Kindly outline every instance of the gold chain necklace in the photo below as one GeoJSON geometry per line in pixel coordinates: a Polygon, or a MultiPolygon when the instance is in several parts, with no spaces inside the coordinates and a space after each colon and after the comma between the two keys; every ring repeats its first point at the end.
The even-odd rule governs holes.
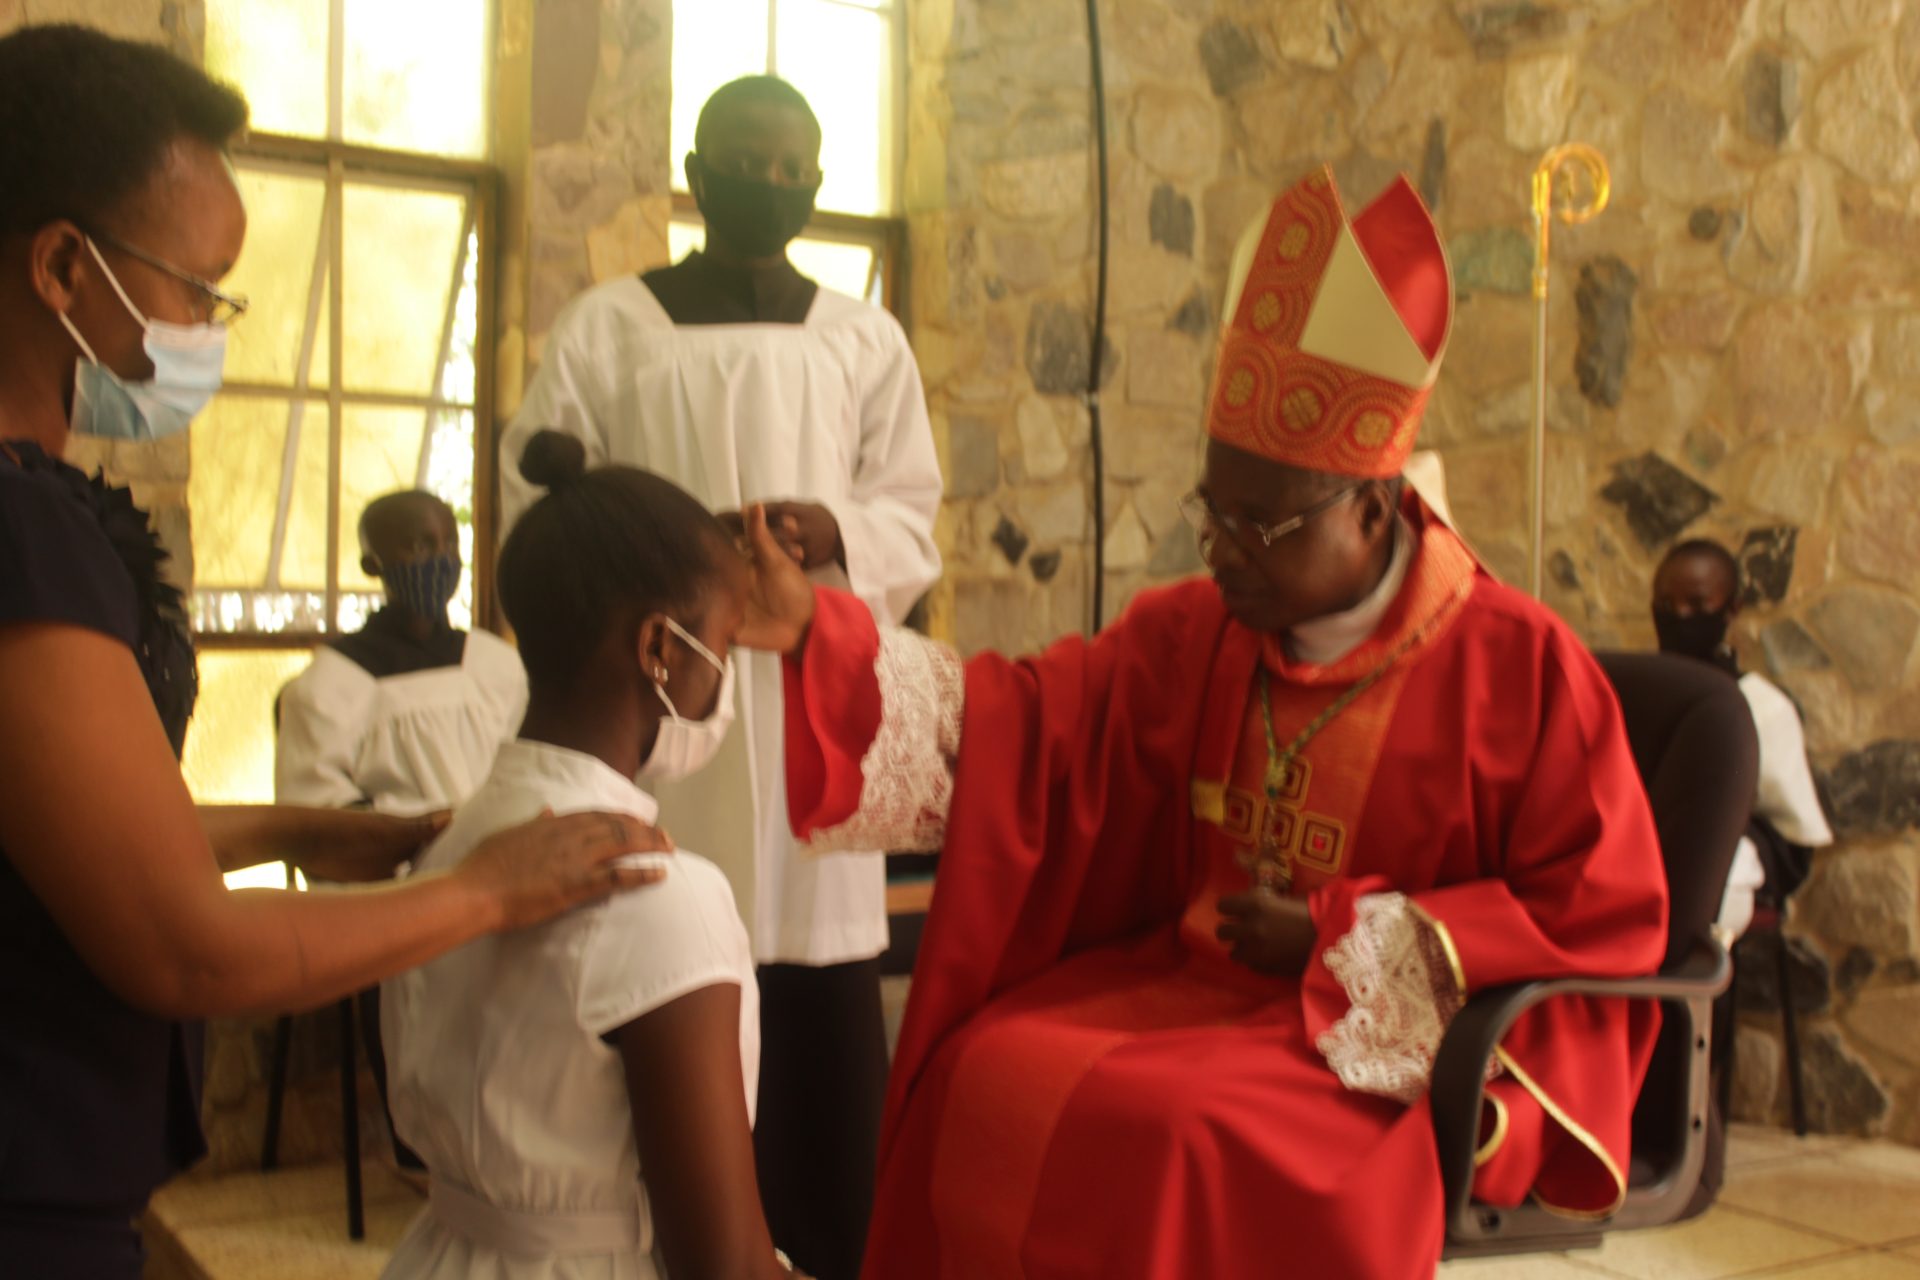
{"type": "Polygon", "coordinates": [[[1293,881],[1293,853],[1281,850],[1276,835],[1280,796],[1289,771],[1302,750],[1322,729],[1352,704],[1400,660],[1422,643],[1468,594],[1474,581],[1470,575],[1454,595],[1379,664],[1349,687],[1298,732],[1283,752],[1279,749],[1272,714],[1269,672],[1263,664],[1259,672],[1260,699],[1268,756],[1264,785],[1266,808],[1263,817],[1260,846],[1250,869],[1257,885],[1285,894],[1293,881]]]}

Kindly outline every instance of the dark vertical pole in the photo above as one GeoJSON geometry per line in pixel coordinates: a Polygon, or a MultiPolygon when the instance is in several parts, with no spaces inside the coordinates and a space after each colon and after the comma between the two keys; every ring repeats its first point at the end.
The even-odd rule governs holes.
{"type": "Polygon", "coordinates": [[[271,1171],[277,1166],[278,1146],[284,1100],[292,1026],[292,1016],[282,1016],[276,1020],[269,1070],[267,1113],[260,1165],[262,1171],[271,1171]]]}
{"type": "Polygon", "coordinates": [[[339,1002],[340,1068],[343,1149],[345,1168],[349,1237],[356,1241],[364,1238],[357,1085],[357,1063],[354,998],[350,995],[339,1002]]]}
{"type": "Polygon", "coordinates": [[[1797,1029],[1797,1016],[1790,987],[1790,968],[1787,936],[1784,930],[1784,914],[1783,910],[1778,933],[1777,964],[1777,982],[1782,1015],[1788,1077],[1790,1110],[1796,1136],[1805,1137],[1808,1130],[1797,1029]]]}
{"type": "Polygon", "coordinates": [[[1087,0],[1093,121],[1095,130],[1097,167],[1097,268],[1095,301],[1090,342],[1087,400],[1092,474],[1093,568],[1091,630],[1098,633],[1104,623],[1105,532],[1104,445],[1100,400],[1108,290],[1110,225],[1109,210],[1109,162],[1102,43],[1097,0],[1087,0]]]}

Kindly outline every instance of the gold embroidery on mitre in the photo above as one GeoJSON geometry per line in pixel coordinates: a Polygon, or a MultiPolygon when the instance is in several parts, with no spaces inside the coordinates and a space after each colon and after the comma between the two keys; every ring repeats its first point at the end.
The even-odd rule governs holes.
{"type": "Polygon", "coordinates": [[[1304,224],[1297,222],[1289,226],[1282,234],[1276,247],[1277,255],[1289,262],[1297,261],[1309,246],[1311,239],[1310,229],[1304,224]]]}
{"type": "Polygon", "coordinates": [[[1396,423],[1390,415],[1377,409],[1362,414],[1355,423],[1353,434],[1355,441],[1364,448],[1375,449],[1389,442],[1395,434],[1396,423]]]}
{"type": "Polygon", "coordinates": [[[1242,368],[1233,371],[1229,376],[1224,393],[1224,398],[1229,407],[1238,408],[1245,406],[1252,398],[1255,388],[1255,377],[1249,370],[1242,368]]]}
{"type": "Polygon", "coordinates": [[[1323,411],[1323,404],[1320,397],[1311,389],[1300,386],[1285,397],[1281,406],[1281,417],[1285,427],[1297,432],[1306,430],[1317,424],[1323,411]]]}
{"type": "Polygon", "coordinates": [[[1256,301],[1252,313],[1252,323],[1256,330],[1263,331],[1272,329],[1278,322],[1281,316],[1281,305],[1277,296],[1270,292],[1262,294],[1256,301]]]}

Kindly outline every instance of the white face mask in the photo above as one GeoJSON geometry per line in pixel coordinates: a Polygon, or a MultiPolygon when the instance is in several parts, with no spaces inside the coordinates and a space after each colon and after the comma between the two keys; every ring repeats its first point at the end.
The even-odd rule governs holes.
{"type": "Polygon", "coordinates": [[[156,440],[182,432],[221,388],[227,337],[225,326],[212,323],[181,325],[146,318],[134,305],[90,237],[85,242],[124,306],[144,328],[143,346],[155,369],[152,378],[139,381],[124,380],[103,365],[65,312],[58,317],[86,358],[77,365],[71,427],[76,434],[123,440],[156,440]]]}
{"type": "Polygon", "coordinates": [[[653,748],[634,779],[678,780],[690,776],[709,764],[720,748],[735,717],[734,692],[734,668],[730,654],[724,662],[696,638],[669,617],[667,626],[722,674],[714,710],[706,719],[693,723],[682,718],[664,688],[656,683],[655,691],[668,710],[668,718],[659,723],[653,748]]]}

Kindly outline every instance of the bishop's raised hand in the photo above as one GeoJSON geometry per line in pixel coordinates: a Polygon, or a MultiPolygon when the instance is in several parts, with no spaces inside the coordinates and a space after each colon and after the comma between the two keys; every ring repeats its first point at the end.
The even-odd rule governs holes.
{"type": "Polygon", "coordinates": [[[814,588],[799,565],[770,530],[766,506],[756,503],[744,512],[744,547],[753,577],[747,595],[746,617],[734,640],[738,646],[783,654],[794,652],[803,645],[815,610],[814,588]]]}

